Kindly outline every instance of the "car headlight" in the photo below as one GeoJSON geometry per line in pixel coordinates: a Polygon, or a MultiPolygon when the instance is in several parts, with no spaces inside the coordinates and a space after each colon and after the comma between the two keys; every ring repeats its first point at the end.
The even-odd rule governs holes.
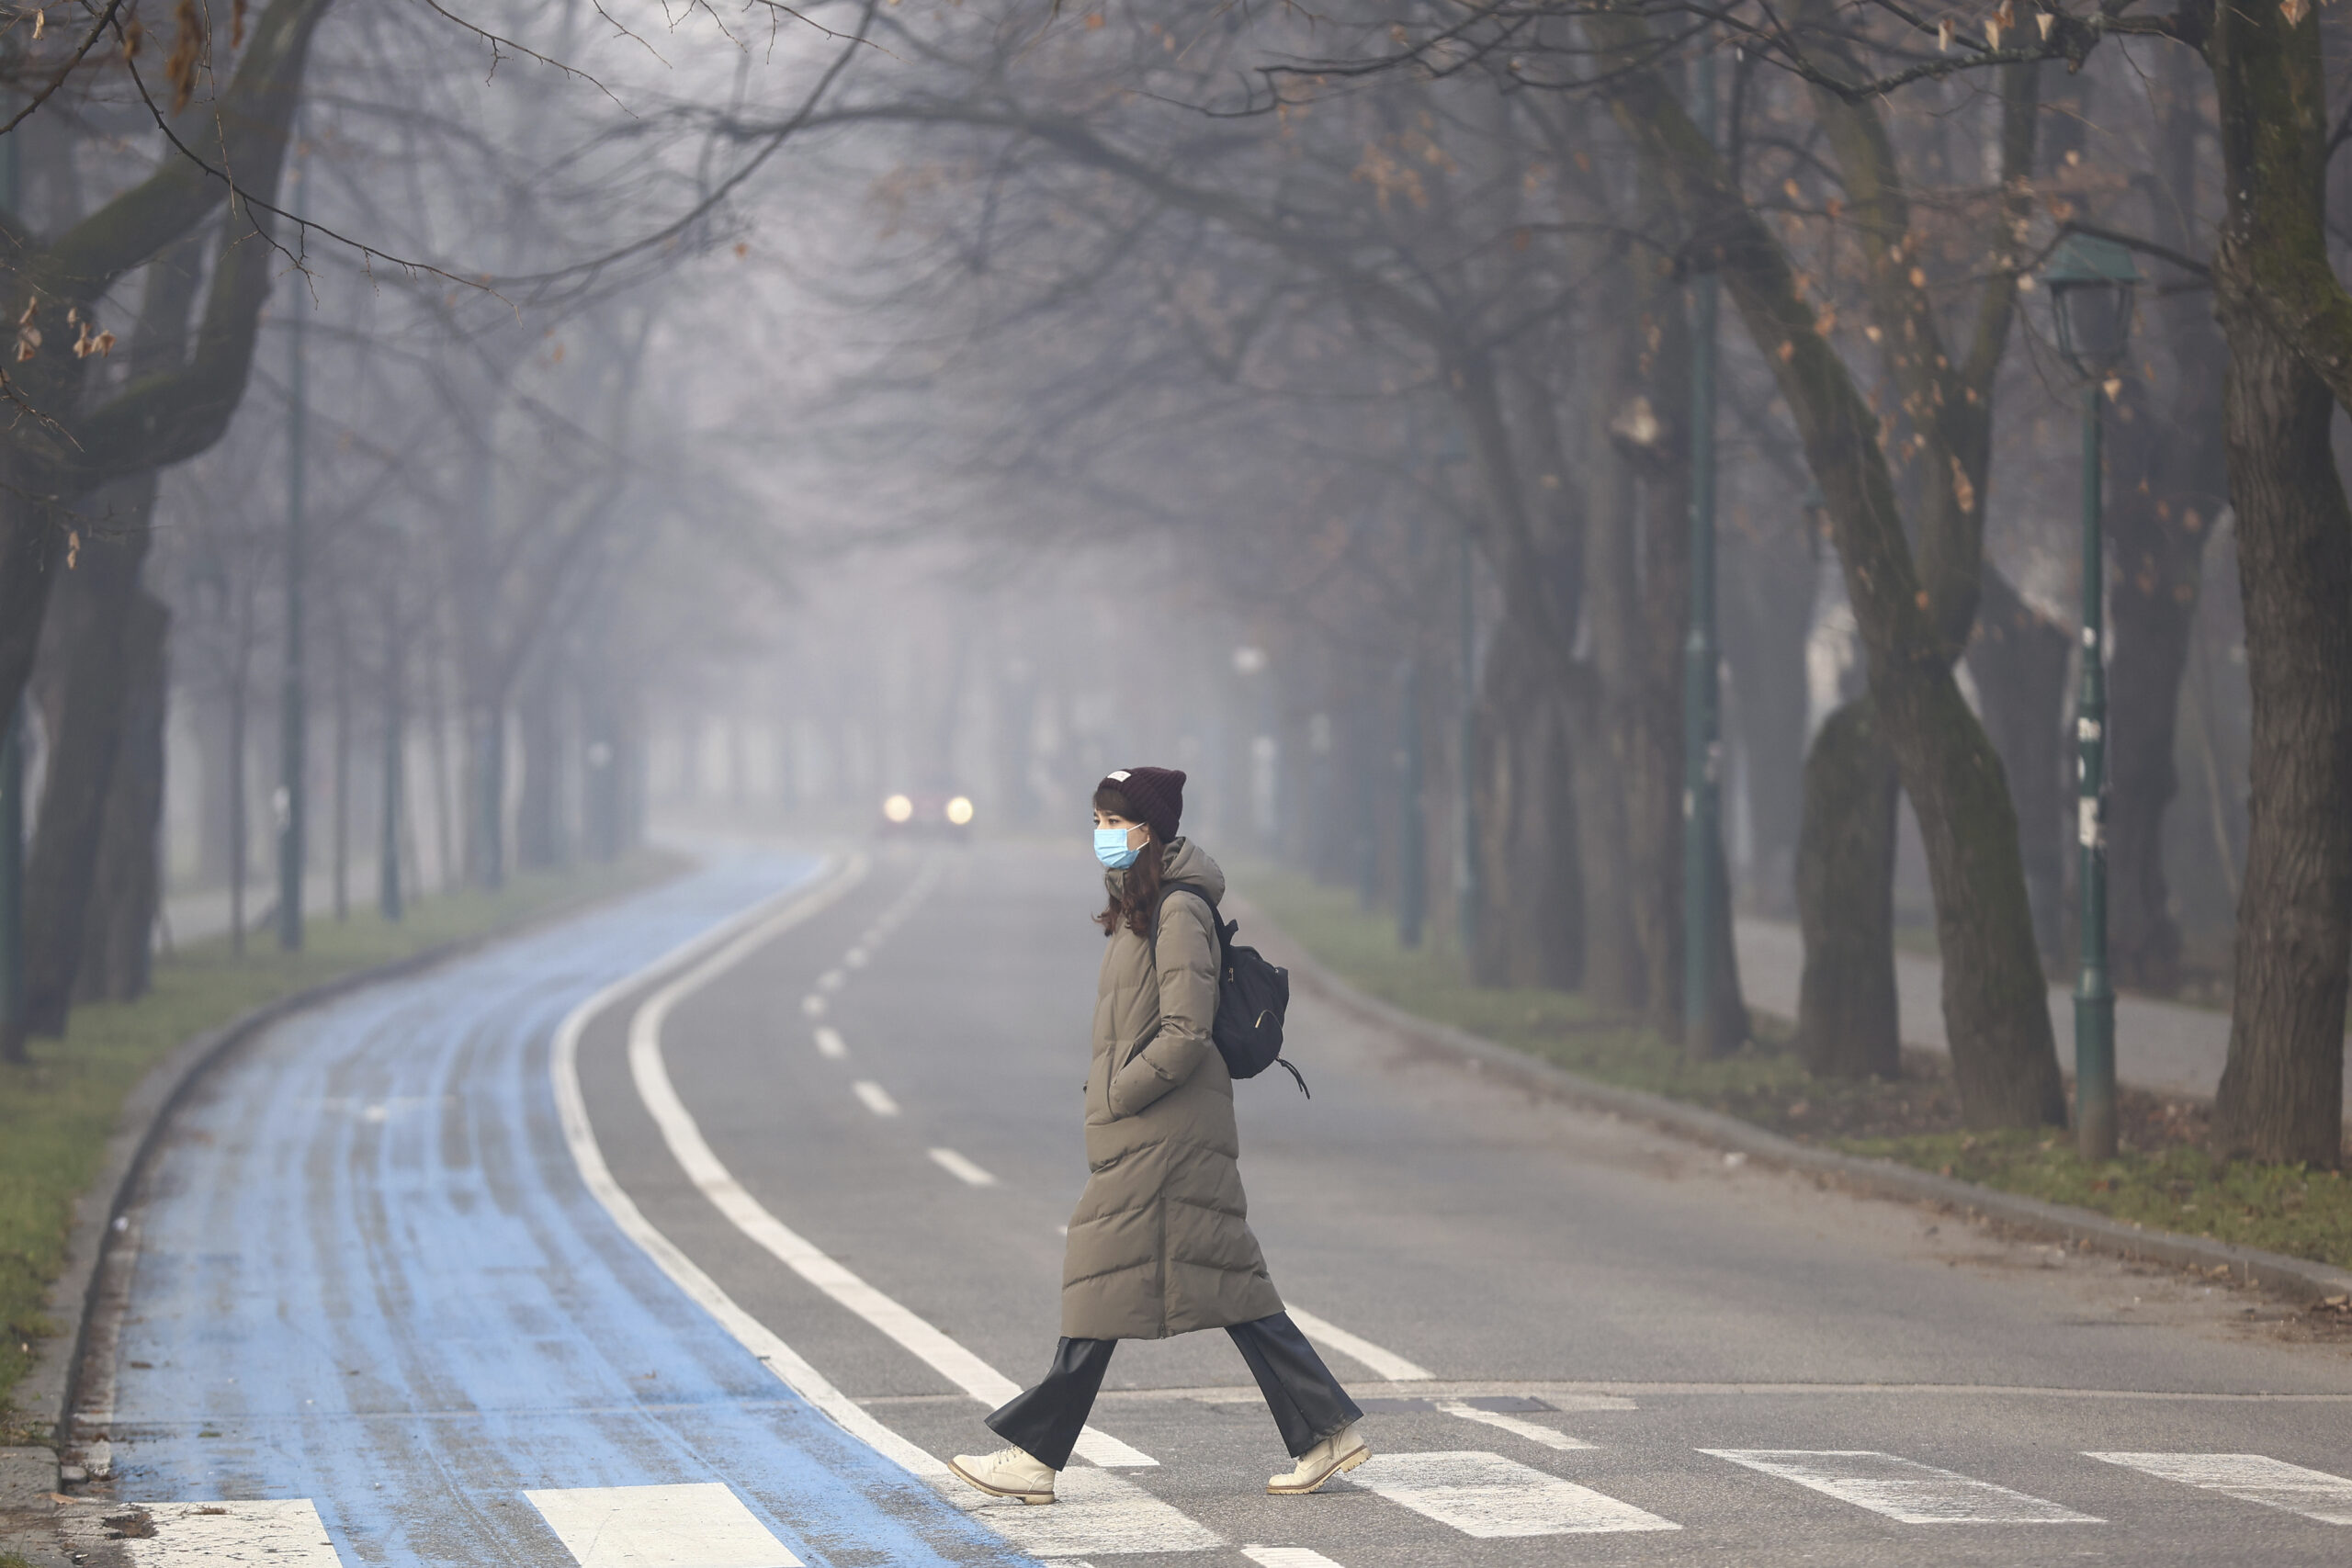
{"type": "Polygon", "coordinates": [[[972,821],[975,812],[973,803],[967,797],[959,795],[951,799],[945,806],[944,814],[949,824],[958,827],[968,825],[972,821]]]}
{"type": "Polygon", "coordinates": [[[913,815],[913,802],[907,795],[898,794],[887,798],[883,805],[883,813],[889,822],[901,824],[908,822],[913,815]]]}

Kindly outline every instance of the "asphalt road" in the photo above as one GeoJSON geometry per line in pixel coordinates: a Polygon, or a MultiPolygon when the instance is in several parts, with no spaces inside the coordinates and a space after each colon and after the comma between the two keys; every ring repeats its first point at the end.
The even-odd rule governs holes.
{"type": "Polygon", "coordinates": [[[1486,1081],[1302,996],[1288,1032],[1315,1098],[1276,1075],[1239,1088],[1245,1182],[1278,1288],[1368,1411],[1376,1460],[1315,1498],[1265,1496],[1282,1447],[1223,1335],[1121,1347],[1088,1444],[1052,1509],[979,1503],[940,1474],[941,1456],[995,1446],[978,1416],[1044,1367],[1057,1336],[1061,1229],[1084,1178],[1078,1123],[1099,937],[1087,856],[988,845],[809,859],[741,855],[680,886],[288,1023],[215,1076],[184,1114],[139,1206],[124,1320],[83,1423],[119,1498],[146,1506],[133,1562],[324,1563],[493,1562],[683,1568],[1000,1561],[1305,1568],[1447,1563],[2039,1563],[2055,1560],[2341,1564],[2352,1542],[2352,1347],[2243,1292],[1996,1237],[1947,1216],[1842,1194],[1486,1081]]]}

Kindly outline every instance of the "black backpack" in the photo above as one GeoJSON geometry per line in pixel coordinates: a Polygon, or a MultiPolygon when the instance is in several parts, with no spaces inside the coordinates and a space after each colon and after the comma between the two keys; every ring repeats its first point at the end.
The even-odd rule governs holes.
{"type": "Polygon", "coordinates": [[[1255,1077],[1277,1064],[1290,1073],[1304,1095],[1312,1096],[1295,1065],[1282,1056],[1283,1021],[1289,997],[1288,971],[1269,962],[1256,949],[1233,943],[1238,922],[1225,922],[1216,904],[1197,888],[1172,884],[1162,888],[1149,948],[1156,975],[1156,939],[1167,898],[1176,892],[1189,892],[1207,905],[1219,946],[1219,987],[1211,1037],[1232,1078],[1238,1080],[1255,1077]]]}

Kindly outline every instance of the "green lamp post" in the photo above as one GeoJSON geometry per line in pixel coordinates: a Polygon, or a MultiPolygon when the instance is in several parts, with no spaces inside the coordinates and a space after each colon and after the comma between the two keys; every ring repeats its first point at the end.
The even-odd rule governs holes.
{"type": "MultiPolygon", "coordinates": [[[[1683,945],[1682,1018],[1686,1052],[1695,1059],[1715,1055],[1713,987],[1717,958],[1714,860],[1721,836],[1720,649],[1716,616],[1716,439],[1719,278],[1710,259],[1691,280],[1691,425],[1689,458],[1690,600],[1683,659],[1684,774],[1682,799],[1683,945]]],[[[1697,60],[1693,84],[1694,118],[1711,144],[1716,141],[1716,62],[1709,48],[1697,60]]]]}
{"type": "Polygon", "coordinates": [[[2106,699],[2103,639],[2102,442],[2102,384],[2122,361],[2128,345],[2135,288],[2142,280],[2128,250],[2115,243],[2075,233],[2062,243],[2045,271],[2060,352],[2086,380],[2083,402],[2081,671],[2077,707],[2080,956],[2075,999],[2076,1120],[2080,1156],[2087,1161],[2109,1160],[2117,1151],[2114,995],[2108,968],[2105,807],[2106,699]]]}

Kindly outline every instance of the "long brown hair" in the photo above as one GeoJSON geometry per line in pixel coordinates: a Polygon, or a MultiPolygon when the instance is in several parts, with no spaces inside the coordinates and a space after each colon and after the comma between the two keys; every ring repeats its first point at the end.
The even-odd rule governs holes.
{"type": "MultiPolygon", "coordinates": [[[[1105,908],[1093,918],[1108,939],[1123,922],[1138,936],[1150,940],[1162,886],[1165,852],[1154,830],[1143,824],[1148,836],[1134,863],[1125,869],[1118,892],[1108,898],[1105,908]]],[[[1104,805],[1098,794],[1097,808],[1126,818],[1124,798],[1114,806],[1104,805]]]]}

